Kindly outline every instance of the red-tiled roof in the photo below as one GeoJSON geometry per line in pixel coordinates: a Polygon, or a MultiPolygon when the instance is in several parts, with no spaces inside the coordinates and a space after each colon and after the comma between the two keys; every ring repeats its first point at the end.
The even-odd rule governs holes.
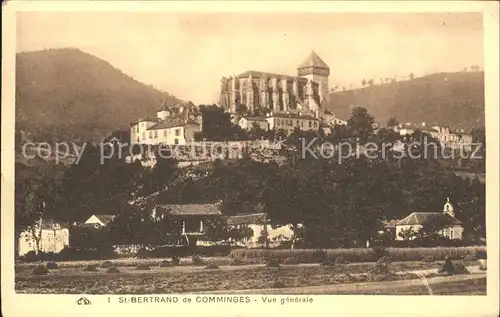
{"type": "Polygon", "coordinates": [[[460,225],[461,223],[459,220],[445,213],[427,212],[414,212],[409,215],[403,219],[398,222],[397,225],[424,225],[430,222],[440,222],[442,221],[450,225],[460,225]]]}
{"type": "Polygon", "coordinates": [[[303,77],[292,76],[284,74],[269,73],[265,72],[249,70],[242,73],[237,76],[239,78],[248,78],[251,74],[252,78],[257,78],[266,77],[270,79],[274,77],[280,79],[284,78],[290,80],[297,79],[297,81],[306,82],[308,81],[308,79],[303,77]]]}

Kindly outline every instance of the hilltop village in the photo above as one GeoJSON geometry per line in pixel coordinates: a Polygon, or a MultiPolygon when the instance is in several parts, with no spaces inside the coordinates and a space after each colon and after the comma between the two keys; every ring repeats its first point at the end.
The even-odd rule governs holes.
{"type": "Polygon", "coordinates": [[[103,243],[115,253],[138,253],[162,245],[213,246],[222,243],[246,248],[295,247],[368,247],[372,245],[432,245],[484,241],[484,185],[476,180],[463,179],[446,171],[446,163],[461,168],[466,164],[475,164],[474,160],[463,158],[446,161],[441,158],[426,158],[412,161],[395,155],[398,149],[422,152],[424,136],[451,154],[463,149],[470,154],[473,149],[473,135],[467,131],[423,123],[399,123],[395,117],[384,124],[378,122],[362,107],[353,105],[351,118],[336,117],[329,95],[329,66],[313,51],[297,68],[297,76],[249,70],[237,76],[221,79],[220,102],[216,105],[195,105],[191,102],[169,104],[165,101],[160,104],[155,117],[142,117],[131,123],[129,131],[114,131],[102,142],[111,145],[124,144],[142,149],[139,153],[117,158],[111,156],[99,165],[97,147],[87,150],[82,162],[73,165],[60,184],[43,185],[21,184],[27,192],[27,199],[40,199],[37,204],[50,204],[52,212],[44,209],[20,225],[17,256],[35,253],[58,253],[64,250],[91,245],[92,252],[100,252],[103,243]],[[323,150],[320,144],[314,147],[309,157],[299,157],[301,142],[316,139],[333,143],[348,142],[360,144],[362,148],[335,167],[326,159],[309,159],[323,150]],[[367,160],[360,153],[368,142],[376,144],[393,143],[390,156],[367,160]],[[159,157],[155,151],[161,144],[181,148],[174,160],[159,157]],[[192,154],[207,144],[222,146],[218,154],[201,157],[192,154]],[[75,196],[76,190],[61,189],[54,198],[52,188],[71,186],[81,186],[83,195],[75,196]],[[150,151],[141,151],[145,145],[150,151]]]}

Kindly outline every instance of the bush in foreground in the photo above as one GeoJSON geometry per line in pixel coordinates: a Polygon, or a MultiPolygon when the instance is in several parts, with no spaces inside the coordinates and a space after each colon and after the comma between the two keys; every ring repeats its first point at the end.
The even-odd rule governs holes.
{"type": "Polygon", "coordinates": [[[135,269],[136,270],[150,270],[150,266],[146,264],[140,264],[136,266],[135,269]]]}
{"type": "Polygon", "coordinates": [[[113,266],[109,267],[108,267],[106,271],[106,273],[120,273],[120,272],[117,267],[113,266]]]}
{"type": "Polygon", "coordinates": [[[214,263],[209,263],[211,264],[207,264],[204,268],[205,269],[219,269],[219,266],[218,265],[214,263]]]}
{"type": "Polygon", "coordinates": [[[240,266],[244,265],[244,262],[242,260],[238,259],[232,259],[231,263],[229,264],[232,266],[240,266]]]}
{"type": "Polygon", "coordinates": [[[94,265],[88,265],[84,267],[83,271],[88,272],[97,272],[98,270],[96,266],[94,265]]]}
{"type": "Polygon", "coordinates": [[[46,266],[40,265],[36,267],[32,270],[32,275],[45,275],[49,273],[49,271],[46,266]]]}
{"type": "Polygon", "coordinates": [[[289,257],[287,258],[283,261],[284,266],[285,265],[295,265],[300,264],[298,257],[289,257]]]}
{"type": "Polygon", "coordinates": [[[192,264],[194,265],[201,266],[206,265],[205,261],[199,256],[197,255],[193,255],[192,258],[192,264]]]}
{"type": "Polygon", "coordinates": [[[159,263],[159,267],[170,267],[174,266],[173,263],[167,260],[164,260],[159,263]]]}
{"type": "Polygon", "coordinates": [[[486,271],[487,269],[487,261],[483,259],[481,259],[480,261],[479,259],[480,265],[479,269],[483,271],[486,271]]]}
{"type": "Polygon", "coordinates": [[[273,268],[279,268],[280,266],[280,265],[279,261],[275,260],[269,260],[266,265],[266,267],[273,268]]]}

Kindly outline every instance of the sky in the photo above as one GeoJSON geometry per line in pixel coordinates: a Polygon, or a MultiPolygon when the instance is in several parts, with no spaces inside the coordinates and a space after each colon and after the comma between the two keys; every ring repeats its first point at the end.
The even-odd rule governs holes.
{"type": "Polygon", "coordinates": [[[57,12],[18,12],[17,27],[17,52],[70,47],[76,48],[105,60],[137,80],[183,99],[199,104],[216,102],[221,78],[252,70],[280,73],[295,75],[297,66],[314,50],[330,67],[329,86],[359,88],[363,79],[373,79],[377,83],[380,78],[393,77],[402,78],[413,72],[416,77],[435,72],[458,71],[473,64],[483,67],[483,27],[481,13],[394,13],[390,14],[374,13],[220,13],[202,14],[170,13],[84,12],[75,13],[57,12]]]}

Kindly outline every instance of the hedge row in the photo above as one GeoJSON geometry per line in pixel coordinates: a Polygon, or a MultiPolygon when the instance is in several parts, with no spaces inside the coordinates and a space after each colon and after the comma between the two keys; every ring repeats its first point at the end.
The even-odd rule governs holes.
{"type": "Polygon", "coordinates": [[[230,256],[237,259],[246,259],[273,260],[283,261],[289,257],[296,257],[300,263],[318,263],[333,260],[340,257],[349,262],[375,262],[383,256],[387,256],[393,261],[421,261],[426,257],[432,257],[435,261],[444,260],[446,256],[453,260],[463,259],[466,255],[471,254],[478,258],[486,258],[486,246],[473,246],[469,247],[448,247],[426,248],[377,248],[335,249],[318,250],[312,249],[279,250],[267,249],[240,249],[231,251],[230,256]]]}

